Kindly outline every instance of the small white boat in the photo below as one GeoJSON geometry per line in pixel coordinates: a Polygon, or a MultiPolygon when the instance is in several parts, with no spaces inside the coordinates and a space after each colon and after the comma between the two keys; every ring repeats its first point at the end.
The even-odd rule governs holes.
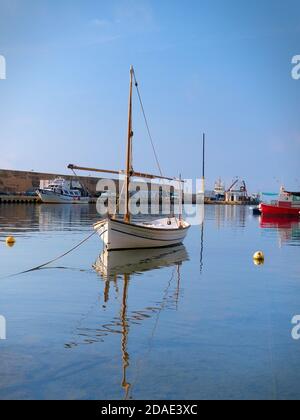
{"type": "Polygon", "coordinates": [[[156,248],[167,247],[181,244],[185,238],[190,227],[188,223],[175,218],[166,219],[160,219],[149,222],[140,222],[130,223],[110,218],[109,218],[95,224],[94,228],[102,239],[107,250],[133,249],[140,248],[156,248]]]}
{"type": "Polygon", "coordinates": [[[72,188],[71,183],[62,178],[57,178],[48,185],[48,187],[37,190],[37,193],[40,199],[43,203],[52,204],[88,204],[90,201],[90,197],[84,197],[79,189],[72,188]]]}
{"type": "MultiPolygon", "coordinates": [[[[125,171],[115,171],[80,167],[71,164],[67,167],[72,170],[85,170],[99,172],[125,175],[124,189],[125,193],[125,213],[123,221],[118,220],[114,217],[108,217],[104,220],[100,221],[94,225],[94,229],[98,232],[104,243],[106,250],[112,250],[133,249],[140,248],[159,248],[177,245],[181,244],[185,238],[191,225],[182,219],[181,215],[182,211],[182,180],[173,178],[164,177],[161,172],[159,176],[134,171],[132,163],[133,128],[132,123],[132,93],[133,83],[135,84],[144,115],[147,127],[149,131],[149,127],[145,115],[133,67],[130,68],[130,86],[129,101],[126,169],[125,171]],[[179,199],[180,214],[178,218],[174,217],[154,220],[147,223],[141,222],[131,221],[130,206],[130,180],[136,177],[150,180],[159,179],[178,182],[180,192],[179,199]]],[[[152,138],[149,132],[151,142],[152,138]]]]}

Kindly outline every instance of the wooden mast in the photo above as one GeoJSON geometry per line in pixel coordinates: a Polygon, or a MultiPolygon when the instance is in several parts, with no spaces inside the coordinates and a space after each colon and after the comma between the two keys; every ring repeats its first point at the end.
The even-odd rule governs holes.
{"type": "Polygon", "coordinates": [[[179,227],[182,228],[182,220],[183,208],[182,203],[183,205],[183,199],[182,188],[183,182],[180,173],[179,178],[179,227]]]}
{"type": "Polygon", "coordinates": [[[134,70],[132,65],[130,71],[130,86],[129,95],[128,118],[128,125],[127,148],[126,164],[125,183],[125,211],[124,222],[130,223],[129,200],[129,188],[130,178],[132,174],[132,139],[133,135],[132,124],[132,94],[133,80],[133,76],[134,70]]]}

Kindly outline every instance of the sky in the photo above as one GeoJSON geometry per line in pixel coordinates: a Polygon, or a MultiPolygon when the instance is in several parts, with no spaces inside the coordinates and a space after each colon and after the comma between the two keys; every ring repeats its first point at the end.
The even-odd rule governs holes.
{"type": "MultiPolygon", "coordinates": [[[[177,176],[180,172],[184,178],[200,178],[202,169],[202,132],[207,136],[206,172],[208,189],[219,176],[229,185],[235,176],[245,179],[250,191],[277,191],[282,183],[288,188],[300,190],[299,158],[300,154],[300,82],[291,77],[292,57],[300,53],[300,0],[179,0],[38,0],[0,0],[0,55],[5,56],[7,80],[0,80],[0,168],[65,173],[68,163],[98,168],[121,169],[125,167],[129,73],[130,64],[134,65],[151,131],[163,171],[166,176],[177,176]]],[[[136,94],[134,100],[134,168],[138,171],[157,173],[157,169],[136,94]]]]}

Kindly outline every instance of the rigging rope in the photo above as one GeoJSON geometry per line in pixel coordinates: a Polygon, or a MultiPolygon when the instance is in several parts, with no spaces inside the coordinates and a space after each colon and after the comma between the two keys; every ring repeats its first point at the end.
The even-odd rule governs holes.
{"type": "Polygon", "coordinates": [[[161,177],[163,177],[163,173],[159,162],[157,153],[155,147],[154,143],[149,126],[145,111],[141,97],[141,96],[137,80],[135,74],[135,72],[133,72],[135,84],[135,86],[137,90],[138,97],[141,107],[143,115],[148,133],[149,137],[152,147],[156,162],[158,169],[160,173],[161,177]]]}
{"type": "Polygon", "coordinates": [[[91,196],[91,194],[89,190],[86,186],[84,182],[81,179],[76,173],[74,169],[71,169],[71,170],[75,176],[77,179],[78,177],[79,182],[84,188],[88,194],[89,195],[91,196]]]}
{"type": "MultiPolygon", "coordinates": [[[[138,83],[136,77],[134,70],[133,72],[134,80],[136,89],[137,91],[138,97],[142,111],[146,126],[149,137],[152,147],[156,162],[159,172],[161,177],[163,177],[163,172],[161,168],[158,157],[153,140],[148,122],[145,111],[143,103],[140,92],[138,83]]],[[[170,218],[168,218],[169,223],[170,222],[170,218]]]]}

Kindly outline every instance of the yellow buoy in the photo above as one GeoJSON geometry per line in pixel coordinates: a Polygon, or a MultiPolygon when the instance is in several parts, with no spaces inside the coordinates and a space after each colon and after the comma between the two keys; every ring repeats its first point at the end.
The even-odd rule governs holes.
{"type": "Polygon", "coordinates": [[[262,260],[254,260],[254,264],[257,266],[261,266],[265,264],[263,263],[266,261],[262,260]]]}
{"type": "Polygon", "coordinates": [[[16,241],[14,237],[11,236],[6,238],[6,242],[7,246],[12,247],[15,243],[16,241]]]}
{"type": "Polygon", "coordinates": [[[255,265],[263,265],[265,260],[265,256],[263,252],[261,251],[259,251],[254,254],[253,258],[255,265]]]}

